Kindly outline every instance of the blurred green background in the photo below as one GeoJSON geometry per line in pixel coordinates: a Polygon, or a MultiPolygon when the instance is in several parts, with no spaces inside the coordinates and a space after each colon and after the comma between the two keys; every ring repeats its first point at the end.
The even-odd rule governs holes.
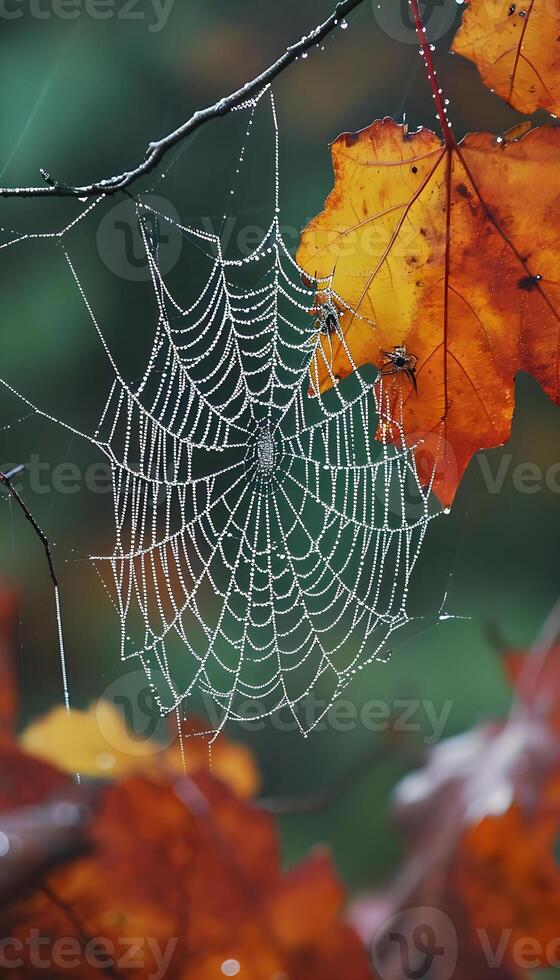
{"type": "MultiPolygon", "coordinates": [[[[74,184],[118,172],[140,159],[148,142],[172,130],[192,113],[252,77],[331,11],[329,0],[243,0],[175,0],[160,31],[151,2],[138,0],[133,19],[116,15],[95,19],[84,4],[71,9],[76,18],[62,19],[47,0],[11,5],[22,17],[1,19],[1,184],[38,183],[40,166],[60,180],[74,184]]],[[[414,601],[420,612],[435,612],[448,588],[447,610],[463,618],[423,627],[394,649],[392,660],[363,672],[345,695],[359,705],[375,697],[394,710],[399,699],[429,700],[438,712],[448,704],[445,736],[507,710],[509,694],[487,631],[493,625],[515,646],[531,642],[559,591],[560,415],[529,377],[519,378],[511,443],[473,459],[450,516],[434,523],[423,554],[414,601]],[[524,492],[518,467],[535,466],[531,492],[524,492]],[[491,492],[495,474],[503,476],[499,491],[491,492]]],[[[282,221],[294,229],[290,246],[297,247],[297,231],[320,209],[332,182],[328,145],[342,130],[356,130],[387,114],[411,125],[435,126],[433,102],[413,35],[404,27],[388,32],[383,16],[394,0],[364,3],[320,51],[292,67],[275,85],[281,136],[282,221]]],[[[20,421],[27,407],[5,392],[0,395],[0,462],[4,467],[36,457],[46,466],[43,491],[19,481],[29,506],[53,541],[61,578],[70,680],[74,703],[83,706],[100,695],[119,674],[118,620],[94,571],[79,556],[111,549],[112,524],[106,497],[57,492],[47,474],[64,460],[88,466],[96,457],[70,433],[35,417],[20,421]]],[[[70,281],[61,248],[39,242],[15,246],[2,252],[0,375],[43,407],[85,429],[103,402],[109,376],[98,356],[98,341],[70,281]]],[[[391,751],[382,762],[369,766],[335,804],[318,813],[287,816],[282,820],[286,856],[291,859],[317,840],[331,844],[340,871],[350,885],[360,889],[382,881],[396,861],[400,844],[391,827],[388,803],[391,788],[409,763],[391,751]]],[[[45,562],[37,540],[10,500],[0,500],[0,567],[5,578],[21,587],[22,599],[19,645],[24,713],[28,719],[61,699],[52,597],[45,562]]],[[[320,730],[307,739],[268,724],[262,732],[230,731],[250,743],[261,761],[266,795],[319,793],[367,756],[384,737],[354,725],[347,731],[320,730]]],[[[156,173],[142,187],[168,199],[186,221],[220,219],[245,119],[240,115],[214,122],[176,154],[164,183],[156,173]]],[[[96,247],[100,209],[64,240],[96,311],[117,352],[141,363],[150,325],[144,315],[148,286],[124,279],[109,268],[96,247]]],[[[482,86],[474,66],[447,52],[461,12],[454,0],[446,10],[451,28],[435,38],[435,56],[457,136],[474,129],[502,133],[521,117],[482,86]]],[[[4,240],[14,231],[53,231],[72,220],[82,208],[74,201],[1,201],[4,240]]],[[[252,167],[251,205],[246,219],[258,225],[269,214],[272,183],[270,140],[263,139],[252,167]]],[[[431,733],[431,721],[421,706],[413,717],[419,744],[431,733]]]]}

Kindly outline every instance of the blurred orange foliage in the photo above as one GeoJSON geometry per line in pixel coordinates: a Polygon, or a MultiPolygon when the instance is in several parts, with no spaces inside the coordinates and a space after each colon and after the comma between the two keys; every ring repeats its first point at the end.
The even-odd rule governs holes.
{"type": "Polygon", "coordinates": [[[173,980],[212,980],[240,972],[244,980],[310,980],[367,980],[372,976],[365,947],[343,918],[344,890],[326,850],[321,848],[287,872],[283,872],[274,818],[247,799],[258,787],[258,772],[249,751],[222,738],[215,742],[211,773],[207,743],[183,733],[189,774],[184,773],[179,748],[156,745],[139,757],[119,716],[104,703],[101,729],[94,708],[69,713],[56,709],[29,727],[18,742],[12,727],[16,696],[14,683],[5,699],[2,720],[6,734],[0,746],[0,844],[5,850],[0,867],[1,966],[16,980],[28,980],[41,967],[52,977],[129,977],[133,980],[164,977],[173,980]],[[113,754],[112,780],[77,787],[69,774],[76,771],[99,777],[98,757],[113,754]]]}
{"type": "Polygon", "coordinates": [[[425,767],[406,776],[396,789],[394,815],[406,839],[407,857],[393,884],[383,894],[364,898],[353,907],[353,920],[364,935],[373,935],[374,961],[383,963],[382,980],[397,980],[399,974],[399,948],[387,940],[387,923],[392,924],[391,936],[406,936],[410,948],[423,949],[418,936],[418,915],[424,935],[433,934],[432,948],[439,951],[442,972],[456,980],[484,980],[529,980],[529,969],[556,965],[560,955],[560,869],[556,847],[560,832],[560,746],[558,742],[558,708],[560,689],[560,662],[557,657],[560,607],[551,615],[549,635],[529,652],[503,650],[503,663],[508,676],[515,678],[514,703],[507,721],[484,724],[431,748],[425,767]]]}

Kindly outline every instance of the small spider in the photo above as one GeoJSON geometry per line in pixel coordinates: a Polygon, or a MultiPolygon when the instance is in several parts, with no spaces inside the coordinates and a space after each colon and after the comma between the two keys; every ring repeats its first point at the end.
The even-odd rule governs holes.
{"type": "Polygon", "coordinates": [[[321,336],[327,337],[330,359],[330,367],[332,371],[334,356],[332,339],[333,335],[342,337],[340,326],[340,320],[344,313],[343,311],[339,311],[332,300],[329,298],[312,309],[311,313],[315,315],[315,319],[316,333],[311,336],[309,341],[315,348],[321,336]]]}
{"type": "Polygon", "coordinates": [[[344,315],[343,312],[339,312],[331,299],[327,299],[325,302],[320,304],[311,311],[316,314],[316,320],[317,332],[330,337],[334,333],[338,333],[340,325],[340,317],[344,315]]]}
{"type": "Polygon", "coordinates": [[[395,346],[392,351],[381,350],[381,352],[387,359],[382,365],[380,369],[380,375],[385,376],[394,375],[404,371],[417,393],[416,369],[419,357],[407,351],[407,348],[405,344],[399,346],[395,346]]]}

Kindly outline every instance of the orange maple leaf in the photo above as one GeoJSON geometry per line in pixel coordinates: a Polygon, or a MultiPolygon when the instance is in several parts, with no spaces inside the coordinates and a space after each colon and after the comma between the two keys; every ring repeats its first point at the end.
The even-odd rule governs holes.
{"type": "MultiPolygon", "coordinates": [[[[517,705],[504,733],[523,747],[510,771],[509,785],[509,804],[497,812],[488,812],[465,831],[455,856],[454,883],[467,904],[473,926],[478,930],[485,929],[494,944],[505,941],[504,954],[510,963],[515,964],[529,937],[536,966],[550,965],[550,951],[558,952],[558,925],[560,921],[560,870],[555,852],[560,823],[560,758],[558,750],[560,675],[558,664],[559,647],[555,633],[551,642],[537,642],[531,651],[502,649],[504,669],[515,690],[517,705]]],[[[502,801],[508,802],[506,792],[502,801]]]]}
{"type": "Polygon", "coordinates": [[[558,835],[558,811],[547,814],[542,804],[533,814],[524,814],[518,804],[513,804],[505,813],[487,817],[468,831],[461,842],[456,859],[454,874],[455,883],[468,906],[473,927],[479,930],[484,929],[494,944],[506,938],[505,954],[511,963],[516,963],[515,947],[529,938],[535,947],[534,955],[541,960],[534,966],[546,966],[546,945],[557,939],[560,920],[560,872],[554,854],[554,845],[558,835]]]}
{"type": "Polygon", "coordinates": [[[460,144],[442,142],[425,128],[414,134],[388,118],[354,134],[342,134],[331,147],[336,182],[323,211],[303,231],[297,259],[304,272],[330,283],[335,300],[349,307],[340,323],[340,336],[332,337],[332,356],[324,336],[311,371],[322,391],[364,364],[383,365],[385,352],[403,344],[417,359],[417,394],[402,370],[382,382],[393,390],[395,417],[402,397],[404,430],[409,444],[417,444],[417,464],[427,485],[431,474],[420,469],[426,450],[438,458],[434,489],[444,506],[451,503],[468,462],[477,450],[502,444],[510,436],[516,372],[529,371],[553,400],[560,401],[560,285],[558,281],[560,197],[560,131],[542,127],[503,148],[492,135],[471,134],[460,144]]]}
{"type": "MultiPolygon", "coordinates": [[[[208,771],[207,740],[194,737],[196,722],[184,727],[185,751],[190,776],[185,776],[179,747],[144,743],[142,756],[115,707],[105,702],[86,711],[54,710],[28,728],[18,744],[10,724],[18,703],[15,675],[6,668],[4,674],[10,695],[6,700],[6,736],[0,739],[0,843],[4,849],[0,866],[0,970],[19,980],[31,980],[42,967],[46,976],[92,980],[101,976],[148,980],[210,980],[239,973],[246,980],[268,980],[288,975],[293,980],[372,980],[366,949],[342,915],[345,894],[326,849],[319,849],[286,873],[282,870],[276,825],[270,815],[244,798],[256,790],[259,776],[250,752],[221,736],[214,744],[212,775],[208,771]],[[82,768],[89,776],[111,775],[120,777],[107,784],[93,783],[97,791],[75,786],[67,771],[82,768]],[[113,766],[99,765],[98,756],[113,755],[113,766]]],[[[0,669],[11,652],[0,636],[0,669]]]]}
{"type": "Polygon", "coordinates": [[[194,781],[182,776],[170,783],[164,776],[132,777],[108,786],[92,826],[93,852],[48,875],[45,886],[0,911],[2,934],[16,939],[23,964],[17,978],[33,976],[31,929],[50,940],[45,955],[53,955],[56,939],[71,938],[81,952],[65,965],[64,976],[86,978],[100,975],[100,962],[108,964],[107,975],[119,977],[118,960],[127,953],[127,937],[136,937],[138,968],[122,971],[135,980],[156,975],[163,954],[167,959],[165,975],[169,980],[209,980],[237,973],[252,980],[265,980],[284,975],[296,980],[337,980],[343,974],[346,980],[372,980],[366,951],[351,928],[340,917],[344,894],[326,852],[314,854],[286,875],[282,875],[277,837],[272,817],[240,799],[209,775],[201,773],[194,781]],[[94,957],[91,937],[103,937],[94,957]]]}
{"type": "Polygon", "coordinates": [[[507,721],[484,724],[430,747],[425,766],[405,776],[395,790],[395,817],[407,843],[407,855],[392,887],[380,895],[368,896],[355,903],[351,916],[362,934],[372,942],[374,962],[384,964],[383,976],[399,976],[400,950],[394,939],[401,934],[413,949],[420,926],[432,933],[440,953],[439,974],[463,980],[473,979],[529,980],[531,966],[550,965],[559,952],[558,927],[560,920],[560,870],[555,852],[560,823],[560,759],[557,706],[560,689],[559,653],[560,607],[558,603],[529,652],[510,652],[493,630],[508,675],[516,680],[515,700],[507,721]]]}
{"type": "Polygon", "coordinates": [[[485,85],[492,89],[520,112],[530,114],[540,107],[556,115],[560,113],[560,51],[558,41],[560,29],[560,0],[516,0],[470,0],[464,12],[462,24],[453,42],[453,50],[475,62],[485,85]]]}

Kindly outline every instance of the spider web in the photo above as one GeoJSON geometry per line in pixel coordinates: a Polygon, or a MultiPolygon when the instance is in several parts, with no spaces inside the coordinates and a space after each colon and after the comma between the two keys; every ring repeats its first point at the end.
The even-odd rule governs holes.
{"type": "MultiPolygon", "coordinates": [[[[241,172],[257,106],[272,114],[274,140],[274,203],[271,221],[262,241],[247,256],[227,258],[221,236],[158,213],[145,196],[135,201],[154,297],[153,343],[141,377],[131,382],[121,370],[65,244],[70,230],[99,204],[95,201],[57,235],[22,234],[8,238],[5,246],[33,238],[55,238],[62,247],[71,276],[110,365],[113,380],[92,434],[62,423],[71,432],[84,437],[110,462],[115,536],[112,552],[90,556],[105,579],[107,569],[120,626],[120,658],[140,659],[162,713],[182,711],[195,691],[210,697],[220,713],[218,732],[228,719],[247,721],[246,704],[259,705],[250,716],[256,720],[287,706],[303,732],[307,730],[297,706],[320,684],[326,707],[312,722],[316,725],[354,675],[373,661],[386,659],[390,637],[410,621],[407,606],[409,586],[433,512],[429,487],[423,488],[415,465],[414,446],[407,446],[393,381],[362,368],[340,383],[332,374],[332,344],[342,344],[353,363],[344,338],[343,317],[327,344],[310,310],[323,303],[357,318],[326,281],[308,284],[281,235],[279,200],[278,129],[273,95],[269,88],[240,109],[249,116],[236,174],[241,172]],[[159,265],[159,231],[171,223],[204,260],[206,271],[191,303],[184,305],[159,265]],[[334,384],[327,394],[316,394],[312,385],[322,359],[334,384]]],[[[48,420],[59,421],[3,380],[2,384],[48,420]]]]}

